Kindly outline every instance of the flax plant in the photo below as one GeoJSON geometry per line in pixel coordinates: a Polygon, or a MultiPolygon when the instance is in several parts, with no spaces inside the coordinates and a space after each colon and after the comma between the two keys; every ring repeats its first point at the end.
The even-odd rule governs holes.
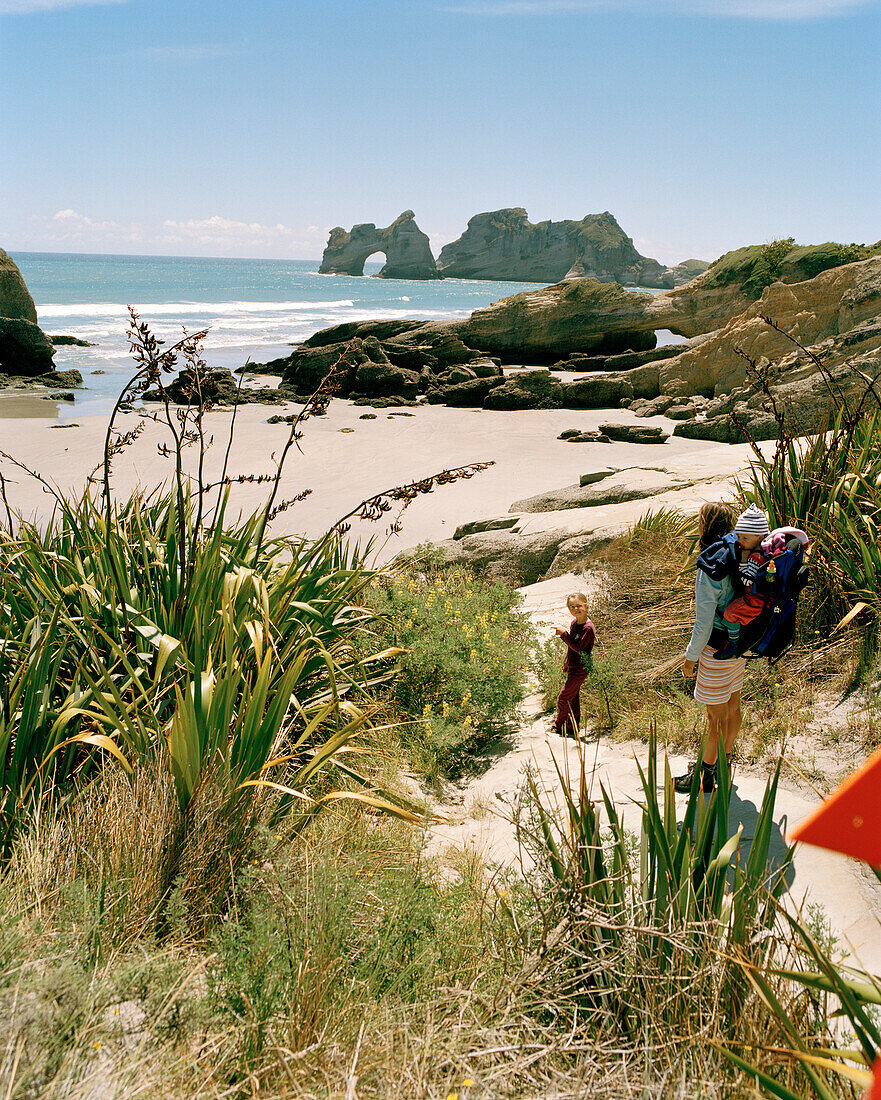
{"type": "MultiPolygon", "coordinates": [[[[706,1059],[719,1060],[710,1043],[720,1040],[739,1049],[771,1034],[782,1041],[785,1033],[755,995],[747,974],[761,973],[777,957],[779,900],[786,887],[791,850],[776,865],[772,856],[773,818],[780,763],[768,780],[753,832],[747,844],[742,824],[730,825],[732,782],[724,757],[720,758],[718,788],[707,798],[696,781],[678,813],[667,759],[659,771],[656,732],[651,729],[647,766],[639,768],[643,796],[638,837],[626,832],[618,808],[602,784],[596,802],[591,795],[591,771],[581,747],[574,775],[558,765],[558,785],[548,793],[530,777],[532,817],[521,829],[521,840],[547,874],[539,894],[542,912],[537,946],[533,937],[515,988],[552,1007],[559,1027],[568,1027],[576,1043],[598,1033],[617,1040],[632,1056],[651,1049],[654,1071],[678,1076],[690,1062],[690,1073],[707,1071],[706,1059]]],[[[803,1078],[791,1063],[781,1074],[790,1083],[803,1078]]]]}
{"type": "Polygon", "coordinates": [[[810,598],[818,625],[827,631],[865,611],[870,626],[862,639],[867,656],[875,648],[881,601],[881,552],[877,543],[881,518],[881,393],[878,388],[878,377],[855,371],[842,379],[825,367],[822,358],[783,331],[769,318],[763,318],[768,325],[784,335],[814,363],[825,382],[829,400],[825,423],[817,434],[807,439],[795,439],[785,408],[769,382],[769,372],[741,351],[751,378],[765,397],[766,406],[777,421],[778,439],[773,455],[767,459],[753,443],[755,454],[750,473],[739,486],[743,499],[757,503],[768,515],[771,526],[789,524],[803,527],[812,539],[811,568],[816,584],[810,598]]]}
{"type": "Polygon", "coordinates": [[[277,539],[268,530],[273,517],[306,494],[278,501],[284,459],[300,437],[300,424],[328,402],[335,376],[329,371],[296,419],[274,474],[228,475],[228,450],[219,482],[205,480],[209,373],[201,354],[201,333],[186,335],[167,352],[133,311],[130,337],[138,369],[114,410],[107,432],[98,500],[88,486],[78,499],[55,491],[56,511],[43,528],[9,515],[10,531],[0,534],[0,823],[7,855],[21,819],[44,789],[56,795],[77,792],[108,764],[132,775],[158,761],[170,771],[179,811],[164,866],[166,892],[184,890],[186,910],[203,918],[218,911],[259,826],[282,814],[309,814],[340,798],[417,821],[410,804],[375,791],[369,777],[348,761],[367,750],[352,743],[369,727],[373,686],[391,674],[394,652],[358,653],[349,635],[368,615],[359,598],[373,574],[366,564],[370,548],[345,541],[346,522],[353,516],[376,520],[438,486],[471,476],[486,465],[474,464],[381,493],[353,509],[319,539],[277,539]],[[140,436],[143,419],[129,432],[117,427],[117,414],[153,418],[169,431],[171,442],[158,447],[173,462],[171,484],[118,502],[112,491],[112,461],[140,436]],[[227,514],[231,486],[255,480],[272,483],[266,504],[249,518],[231,521],[227,514]],[[173,406],[164,378],[182,356],[186,406],[173,406]],[[152,384],[158,388],[163,412],[139,414],[132,403],[152,384]],[[182,452],[195,446],[194,474],[187,473],[182,452]]]}

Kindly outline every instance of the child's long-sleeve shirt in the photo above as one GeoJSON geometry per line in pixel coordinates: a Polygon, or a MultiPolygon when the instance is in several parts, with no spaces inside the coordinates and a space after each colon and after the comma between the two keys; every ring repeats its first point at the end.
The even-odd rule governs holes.
{"type": "Polygon", "coordinates": [[[560,635],[561,639],[567,646],[567,651],[563,666],[565,671],[583,671],[585,667],[584,659],[589,657],[595,641],[595,629],[590,619],[583,624],[578,624],[574,618],[568,630],[560,635]]]}

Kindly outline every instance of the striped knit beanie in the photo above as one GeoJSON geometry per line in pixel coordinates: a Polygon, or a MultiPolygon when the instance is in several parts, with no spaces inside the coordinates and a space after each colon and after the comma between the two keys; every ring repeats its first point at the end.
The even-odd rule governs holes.
{"type": "Polygon", "coordinates": [[[750,504],[748,508],[739,516],[735,526],[735,533],[750,535],[756,534],[763,537],[769,535],[769,527],[766,514],[754,504],[750,504]]]}

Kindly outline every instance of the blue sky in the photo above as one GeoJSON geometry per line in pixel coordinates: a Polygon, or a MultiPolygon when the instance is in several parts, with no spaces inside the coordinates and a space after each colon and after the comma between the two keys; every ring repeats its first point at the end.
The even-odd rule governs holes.
{"type": "Polygon", "coordinates": [[[0,248],[30,250],[318,258],[331,226],[370,221],[383,226],[409,207],[436,248],[460,235],[472,213],[523,205],[534,222],[611,210],[642,252],[670,263],[692,256],[710,259],[735,246],[792,235],[802,242],[881,239],[881,76],[881,0],[248,0],[109,0],[0,0],[0,149],[0,248]]]}

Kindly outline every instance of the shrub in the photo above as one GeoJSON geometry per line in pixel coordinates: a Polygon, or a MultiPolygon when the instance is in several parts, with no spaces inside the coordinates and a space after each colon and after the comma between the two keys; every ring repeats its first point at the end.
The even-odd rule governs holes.
{"type": "Polygon", "coordinates": [[[518,593],[504,585],[485,583],[464,569],[445,570],[430,560],[383,576],[371,591],[370,606],[379,618],[378,632],[386,644],[403,648],[393,698],[404,713],[422,728],[404,736],[415,746],[428,779],[462,766],[466,752],[498,733],[512,717],[524,694],[524,678],[534,634],[528,618],[517,612],[518,593]]]}

